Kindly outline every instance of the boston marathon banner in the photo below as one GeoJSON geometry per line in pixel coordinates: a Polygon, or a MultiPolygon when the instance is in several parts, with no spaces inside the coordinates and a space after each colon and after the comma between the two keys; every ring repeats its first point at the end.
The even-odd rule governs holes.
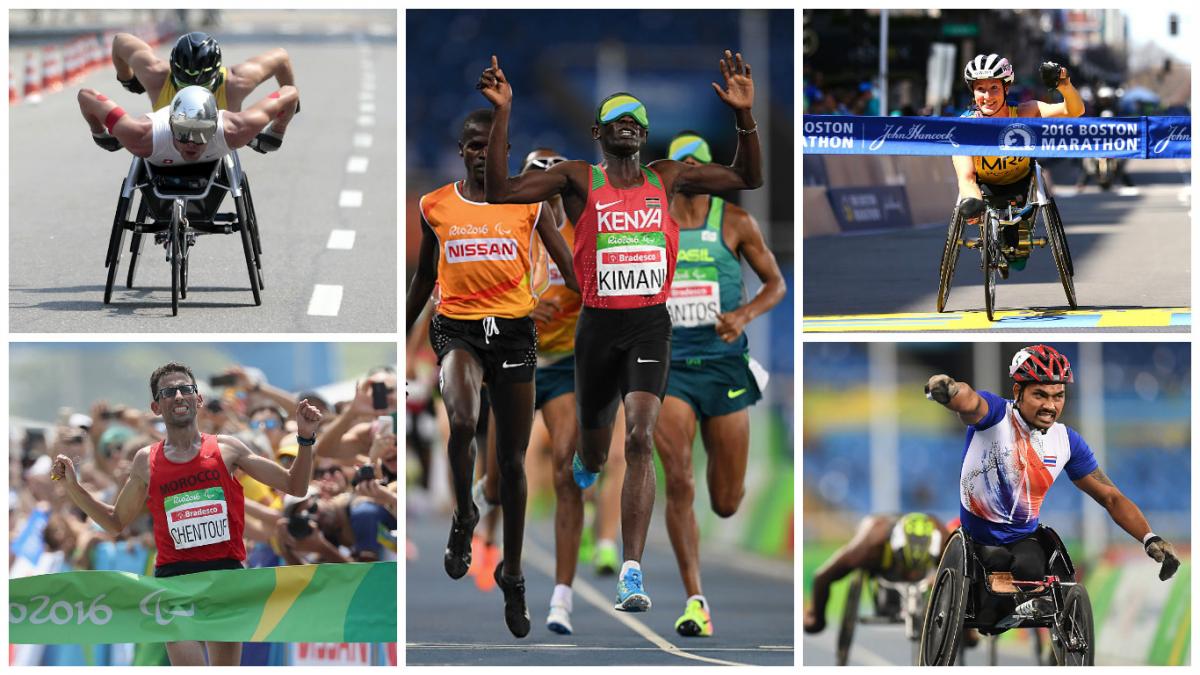
{"type": "Polygon", "coordinates": [[[1190,158],[1190,117],[1074,118],[869,117],[858,116],[805,115],[803,121],[802,151],[811,154],[913,155],[936,156],[942,155],[1064,157],[1102,157],[1135,159],[1190,158]]]}
{"type": "Polygon", "coordinates": [[[85,571],[17,578],[9,580],[9,634],[11,643],[78,644],[201,640],[241,642],[397,642],[397,562],[328,564],[218,571],[160,579],[121,572],[85,571]]]}

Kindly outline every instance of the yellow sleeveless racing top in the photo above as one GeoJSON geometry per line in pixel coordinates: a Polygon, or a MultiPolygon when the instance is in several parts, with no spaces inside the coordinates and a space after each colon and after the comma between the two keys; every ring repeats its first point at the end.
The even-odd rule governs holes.
{"type": "MultiPolygon", "coordinates": [[[[977,182],[992,185],[1005,185],[1013,183],[1026,177],[1030,171],[1031,163],[1031,157],[985,157],[975,156],[973,160],[977,182]]],[[[1009,106],[1009,117],[1017,117],[1015,106],[1009,106]]],[[[974,111],[973,117],[978,117],[978,111],[974,111]]]]}
{"type": "MultiPolygon", "coordinates": [[[[559,357],[568,355],[574,352],[575,328],[582,305],[580,294],[566,287],[562,275],[557,266],[549,256],[539,237],[534,243],[537,252],[535,256],[535,269],[544,268],[548,275],[548,286],[540,294],[540,298],[555,300],[562,308],[546,323],[538,323],[538,353],[544,356],[559,357]]],[[[574,224],[567,219],[559,229],[569,248],[574,248],[574,224]]]]}
{"type": "MultiPolygon", "coordinates": [[[[160,93],[154,105],[154,110],[159,110],[169,105],[174,97],[179,90],[175,85],[173,78],[168,74],[160,91],[160,93]]],[[[221,83],[214,93],[216,100],[217,109],[223,110],[227,110],[227,102],[226,89],[228,78],[227,68],[222,65],[220,69],[221,77],[221,83]]]]}

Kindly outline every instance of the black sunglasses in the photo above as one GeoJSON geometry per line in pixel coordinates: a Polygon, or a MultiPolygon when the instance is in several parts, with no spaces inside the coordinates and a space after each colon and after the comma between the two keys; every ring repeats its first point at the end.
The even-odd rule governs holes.
{"type": "Polygon", "coordinates": [[[186,384],[173,387],[165,387],[159,389],[157,399],[169,398],[173,398],[180,393],[186,396],[195,395],[198,390],[197,386],[193,384],[186,384]]]}

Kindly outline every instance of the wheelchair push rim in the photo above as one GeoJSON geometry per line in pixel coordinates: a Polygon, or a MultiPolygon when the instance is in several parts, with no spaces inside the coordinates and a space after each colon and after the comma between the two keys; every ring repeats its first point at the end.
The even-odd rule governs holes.
{"type": "Polygon", "coordinates": [[[843,666],[848,664],[850,647],[858,620],[859,606],[865,581],[866,573],[860,570],[856,572],[849,586],[837,640],[836,661],[837,665],[843,666]]]}

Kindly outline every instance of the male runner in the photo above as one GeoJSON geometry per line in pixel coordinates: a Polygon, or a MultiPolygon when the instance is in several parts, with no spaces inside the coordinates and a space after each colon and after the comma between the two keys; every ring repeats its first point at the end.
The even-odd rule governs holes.
{"type": "Polygon", "coordinates": [[[1143,544],[1146,554],[1161,564],[1159,578],[1164,581],[1174,575],[1180,563],[1171,544],[1153,532],[1141,510],[1113,484],[1100,468],[1089,446],[1076,431],[1058,422],[1065,404],[1066,384],[1075,382],[1068,359],[1050,346],[1034,345],[1017,351],[1008,370],[1013,380],[1012,401],[986,391],[978,392],[944,374],[932,376],[925,387],[926,396],[956,413],[960,421],[968,426],[959,485],[961,528],[974,540],[979,557],[991,571],[1011,571],[1016,580],[1041,581],[1047,568],[1046,553],[1036,538],[1039,512],[1050,487],[1063,470],[1080,489],[1106,509],[1114,522],[1143,544]]]}
{"type": "MultiPolygon", "coordinates": [[[[221,47],[211,36],[202,32],[190,32],[178,38],[167,62],[157,56],[152,47],[136,36],[120,32],[113,38],[112,59],[117,79],[124,88],[134,93],[147,93],[154,111],[168,106],[178,91],[188,86],[201,86],[214,93],[218,108],[223,110],[240,111],[248,95],[259,85],[273,77],[281,87],[296,85],[291,62],[286,50],[279,48],[273,49],[232,67],[223,66],[221,47]]],[[[260,153],[278,150],[291,118],[276,120],[249,145],[260,153]]]]}
{"type": "MultiPolygon", "coordinates": [[[[755,188],[762,184],[759,142],[752,113],[753,87],[749,64],[727,50],[719,65],[726,87],[711,83],[718,96],[734,110],[738,147],[733,166],[706,165],[694,166],[666,159],[642,166],[639,154],[648,137],[649,121],[644,104],[624,91],[601,101],[591,130],[605,157],[602,165],[591,166],[585,161],[566,161],[545,171],[509,177],[503,155],[487,158],[487,200],[496,203],[536,203],[561,194],[566,215],[576,228],[574,255],[584,303],[576,328],[576,397],[582,444],[573,464],[577,483],[586,489],[604,465],[612,434],[616,406],[623,398],[626,417],[626,470],[622,496],[622,535],[625,561],[619,576],[616,608],[626,611],[647,611],[652,604],[643,586],[640,566],[654,498],[652,436],[666,384],[670,352],[670,319],[666,307],[678,246],[678,228],[666,209],[675,193],[708,193],[755,188]]],[[[494,55],[477,86],[496,109],[491,144],[506,147],[513,93],[494,55]]]]}
{"type": "Polygon", "coordinates": [[[213,94],[206,89],[194,86],[185,88],[175,95],[169,107],[135,118],[102,93],[90,88],[81,89],[78,95],[80,109],[98,145],[110,151],[125,149],[155,165],[168,165],[209,161],[222,158],[231,151],[247,145],[273,120],[289,120],[295,113],[299,93],[294,86],[285,86],[243,112],[231,112],[217,109],[213,94]]]}
{"type": "Polygon", "coordinates": [[[804,630],[808,633],[820,633],[826,626],[826,608],[833,583],[859,569],[889,581],[918,582],[935,571],[951,530],[941,523],[933,515],[924,513],[909,513],[902,516],[890,515],[869,515],[861,521],[851,540],[835,552],[816,572],[804,617],[804,630]]]}
{"type": "MultiPolygon", "coordinates": [[[[685,611],[675,623],[676,632],[684,636],[711,636],[713,631],[709,604],[702,592],[699,561],[699,532],[693,509],[695,488],[691,455],[698,422],[707,458],[707,483],[712,510],[723,519],[735,514],[745,493],[744,482],[748,461],[750,430],[749,407],[761,398],[761,384],[752,372],[744,326],[779,303],[786,293],[786,283],[755,219],[743,209],[715,195],[678,193],[671,198],[670,215],[680,228],[679,253],[667,306],[673,323],[670,369],[666,393],[653,437],[666,475],[667,527],[687,596],[685,611]],[[741,265],[743,257],[763,283],[753,299],[743,304],[744,290],[741,265]]],[[[676,136],[668,147],[669,158],[695,167],[712,163],[711,151],[705,139],[687,130],[676,136]]]]}
{"type": "MultiPolygon", "coordinates": [[[[161,416],[166,428],[166,439],[140,449],[134,457],[132,468],[113,505],[103,503],[79,484],[71,458],[61,454],[53,461],[51,478],[64,481],[67,497],[106,531],[118,535],[146,508],[151,513],[157,550],[154,577],[167,577],[223,569],[241,569],[246,556],[243,539],[245,508],[242,486],[232,474],[239,469],[263,484],[296,497],[306,495],[312,478],[314,436],[322,415],[304,399],[296,407],[298,456],[289,469],[256,454],[234,436],[202,434],[197,427],[197,411],[205,404],[189,367],[172,361],[156,369],[150,378],[151,410],[161,416]],[[200,502],[212,508],[216,515],[193,516],[190,512],[200,502]]],[[[199,641],[166,642],[167,653],[173,666],[205,665],[204,651],[199,641]]],[[[241,643],[206,642],[209,665],[239,665],[241,655],[241,643]]]]}
{"type": "MultiPolygon", "coordinates": [[[[573,607],[572,585],[580,555],[580,546],[584,525],[584,494],[573,477],[572,462],[578,442],[575,391],[575,330],[581,307],[581,295],[566,287],[560,269],[549,261],[549,285],[531,314],[538,328],[538,364],[536,374],[535,408],[540,410],[549,436],[555,495],[555,582],[546,623],[548,630],[565,635],[574,633],[570,618],[573,607]]],[[[598,488],[605,491],[597,497],[599,510],[598,521],[607,521],[613,532],[602,532],[597,556],[612,555],[615,562],[615,550],[606,547],[607,536],[615,537],[616,521],[619,515],[620,478],[624,472],[623,445],[613,442],[609,454],[609,474],[598,488]],[[604,500],[615,490],[616,500],[604,500]]],[[[567,160],[551,149],[541,148],[533,151],[526,157],[522,173],[547,170],[567,160]]],[[[560,195],[555,195],[547,201],[567,245],[574,245],[574,225],[566,216],[560,195]]],[[[624,427],[623,415],[618,411],[615,427],[621,432],[624,427]]],[[[612,572],[617,564],[610,561],[612,572]]]]}
{"type": "Polygon", "coordinates": [[[526,636],[530,626],[520,565],[525,515],[526,489],[523,463],[534,413],[534,368],[536,364],[536,329],[529,315],[537,304],[531,288],[531,249],[535,229],[570,287],[577,290],[570,253],[548,209],[539,202],[528,205],[503,205],[484,201],[484,168],[488,157],[506,158],[509,144],[489,141],[494,113],[483,109],[467,115],[458,144],[467,174],[463,180],[448,184],[421,197],[422,236],[417,267],[407,298],[406,331],[411,329],[437,284],[436,312],[430,326],[431,340],[440,361],[439,383],[450,426],[448,449],[457,505],[444,558],[444,567],[454,580],[466,575],[471,561],[471,534],[480,517],[471,495],[475,455],[472,445],[480,412],[480,387],[486,383],[495,415],[505,556],[493,574],[505,597],[505,622],[516,637],[526,636]]]}

